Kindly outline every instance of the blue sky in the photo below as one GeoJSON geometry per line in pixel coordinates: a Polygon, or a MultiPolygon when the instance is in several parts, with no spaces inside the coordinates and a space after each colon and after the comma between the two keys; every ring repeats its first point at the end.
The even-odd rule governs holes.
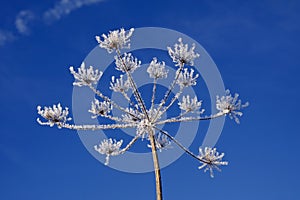
{"type": "MultiPolygon", "coordinates": [[[[39,126],[36,122],[36,106],[60,102],[64,105],[72,105],[72,78],[68,70],[69,65],[78,66],[89,52],[96,46],[95,36],[117,28],[144,27],[151,26],[168,28],[183,32],[199,42],[209,53],[219,68],[227,88],[240,93],[242,99],[250,102],[250,107],[246,109],[240,125],[236,125],[232,120],[226,119],[226,123],[217,147],[226,153],[225,158],[231,163],[212,179],[197,168],[200,164],[185,154],[174,163],[162,170],[163,190],[165,199],[212,199],[249,200],[282,199],[295,200],[300,198],[299,187],[299,127],[299,67],[300,3],[296,1],[271,0],[251,1],[164,1],[78,0],[76,4],[64,1],[0,1],[0,87],[1,91],[0,108],[1,112],[0,151],[0,199],[71,199],[75,200],[90,199],[154,199],[154,177],[153,173],[139,174],[131,174],[120,172],[104,166],[89,154],[74,131],[39,126]]],[[[196,150],[198,142],[194,142],[190,148],[196,150]]]]}

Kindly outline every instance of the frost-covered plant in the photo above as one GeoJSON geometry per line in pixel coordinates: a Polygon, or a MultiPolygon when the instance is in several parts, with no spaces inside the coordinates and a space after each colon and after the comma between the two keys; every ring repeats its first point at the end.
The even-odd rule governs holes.
{"type": "Polygon", "coordinates": [[[202,161],[199,161],[203,164],[197,168],[201,169],[205,168],[204,172],[208,171],[209,169],[210,173],[210,175],[213,179],[214,176],[213,169],[218,169],[216,170],[220,171],[222,170],[218,167],[224,165],[228,165],[228,162],[226,161],[222,161],[223,156],[226,154],[217,152],[216,148],[206,147],[204,148],[204,152],[202,148],[199,148],[199,159],[202,161]]]}
{"type": "Polygon", "coordinates": [[[199,149],[199,155],[195,154],[177,140],[160,126],[169,123],[173,123],[206,120],[210,120],[227,115],[239,123],[238,117],[243,114],[239,111],[249,104],[242,104],[236,93],[233,97],[227,89],[225,96],[221,97],[217,96],[216,106],[219,112],[203,117],[199,116],[205,112],[202,108],[202,101],[196,96],[183,95],[184,90],[188,87],[192,87],[197,84],[197,80],[199,76],[191,66],[194,66],[194,60],[198,58],[199,54],[195,52],[195,44],[191,44],[191,48],[179,38],[173,49],[171,47],[167,47],[169,55],[176,67],[176,71],[175,75],[170,83],[169,87],[162,99],[157,99],[157,82],[161,79],[166,78],[168,74],[164,61],[159,62],[155,56],[147,69],[150,79],[153,79],[153,86],[151,104],[146,104],[132,75],[142,63],[130,53],[121,54],[121,48],[130,48],[130,37],[132,36],[134,29],[127,31],[120,29],[121,30],[110,31],[107,35],[103,34],[101,39],[98,35],[96,38],[100,47],[105,49],[110,53],[115,52],[115,69],[122,73],[119,78],[112,76],[108,88],[114,92],[121,93],[128,102],[128,106],[123,107],[97,89],[96,85],[104,73],[92,67],[86,69],[84,62],[76,72],[73,67],[70,67],[70,71],[75,80],[73,84],[80,87],[85,86],[92,90],[97,96],[91,104],[91,108],[88,111],[92,114],[92,118],[102,117],[107,118],[113,121],[112,123],[96,125],[90,124],[83,125],[69,124],[68,108],[62,109],[60,104],[42,108],[38,106],[38,114],[47,121],[43,122],[38,118],[37,120],[39,124],[52,126],[56,125],[60,128],[64,128],[76,130],[94,130],[117,129],[124,129],[128,128],[135,129],[136,134],[128,144],[122,148],[123,140],[118,141],[112,138],[101,141],[99,145],[94,146],[94,149],[101,154],[106,155],[106,160],[105,165],[109,164],[110,157],[120,155],[126,153],[139,139],[145,139],[149,141],[148,145],[151,149],[153,158],[155,177],[156,175],[156,194],[157,200],[162,200],[162,192],[159,162],[157,152],[171,148],[172,142],[183,150],[183,151],[197,160],[202,164],[199,168],[205,171],[210,171],[210,176],[213,177],[213,169],[220,170],[220,167],[229,163],[223,161],[224,153],[217,152],[216,148],[206,147],[199,149]],[[183,111],[177,116],[165,119],[162,117],[170,108],[176,106],[183,111]],[[128,93],[129,89],[132,91],[134,100],[130,99],[128,93]],[[113,115],[113,110],[119,110],[118,114],[113,115]],[[170,96],[174,92],[176,93],[171,99],[170,96]],[[181,95],[183,100],[178,102],[181,95]],[[160,102],[155,104],[156,101],[160,102]]]}
{"type": "Polygon", "coordinates": [[[76,73],[72,65],[70,68],[69,67],[71,73],[74,77],[75,78],[75,82],[72,84],[80,87],[82,86],[86,86],[92,84],[96,84],[102,76],[103,72],[96,70],[95,71],[91,65],[87,70],[85,67],[85,63],[82,63],[80,68],[78,68],[78,73],[76,73]]]}
{"type": "Polygon", "coordinates": [[[228,114],[230,118],[235,120],[235,122],[239,124],[240,122],[239,118],[237,117],[241,117],[243,114],[240,110],[250,105],[249,104],[247,101],[244,105],[240,102],[242,101],[238,99],[239,95],[240,94],[235,93],[234,97],[230,94],[230,90],[227,89],[226,91],[226,95],[221,97],[217,96],[216,105],[216,107],[221,113],[228,114]]]}
{"type": "Polygon", "coordinates": [[[104,139],[99,145],[95,145],[94,148],[95,150],[101,154],[107,155],[106,156],[105,166],[109,164],[109,160],[110,156],[116,156],[120,154],[120,149],[123,142],[122,140],[118,141],[114,140],[110,138],[111,139],[104,139]]]}
{"type": "Polygon", "coordinates": [[[169,54],[173,61],[174,62],[176,63],[176,66],[181,66],[185,64],[185,65],[194,66],[194,59],[199,57],[200,56],[199,54],[194,52],[195,46],[195,44],[192,44],[192,46],[189,50],[188,48],[188,44],[184,44],[182,41],[182,38],[179,38],[178,41],[180,43],[176,43],[174,46],[174,51],[171,47],[167,47],[168,51],[169,54]]]}

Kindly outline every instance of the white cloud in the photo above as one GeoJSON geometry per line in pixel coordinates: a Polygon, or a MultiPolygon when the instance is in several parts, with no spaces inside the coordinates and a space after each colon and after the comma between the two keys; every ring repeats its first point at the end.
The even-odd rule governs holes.
{"type": "Polygon", "coordinates": [[[14,34],[12,32],[3,30],[0,30],[0,46],[4,45],[6,42],[9,42],[14,40],[15,38],[14,34]]]}
{"type": "Polygon", "coordinates": [[[52,8],[48,9],[41,14],[39,15],[34,14],[32,11],[28,10],[23,10],[18,13],[15,20],[15,27],[17,31],[18,32],[12,32],[14,31],[0,29],[0,46],[4,46],[7,42],[11,42],[15,40],[21,35],[29,35],[30,33],[29,23],[30,23],[34,20],[36,20],[41,17],[42,17],[44,23],[49,23],[55,21],[56,21],[69,14],[73,11],[78,9],[84,6],[88,6],[94,4],[105,1],[106,0],[59,0],[52,8]]]}
{"type": "Polygon", "coordinates": [[[48,23],[53,21],[58,20],[62,17],[71,13],[71,12],[80,8],[83,6],[86,6],[104,1],[105,0],[61,0],[57,3],[56,3],[54,7],[45,11],[43,16],[45,21],[48,23]]]}
{"type": "Polygon", "coordinates": [[[16,28],[20,34],[29,34],[30,32],[28,25],[28,23],[34,19],[34,15],[33,12],[32,12],[28,10],[24,10],[20,12],[19,13],[16,17],[16,18],[15,22],[16,28]]]}

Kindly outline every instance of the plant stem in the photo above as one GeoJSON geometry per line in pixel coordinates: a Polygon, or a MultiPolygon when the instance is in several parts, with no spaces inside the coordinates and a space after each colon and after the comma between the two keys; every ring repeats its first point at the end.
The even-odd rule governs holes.
{"type": "Polygon", "coordinates": [[[149,132],[149,137],[151,145],[152,154],[154,166],[155,175],[156,189],[156,200],[162,200],[162,192],[161,177],[159,164],[158,159],[156,148],[155,142],[154,133],[153,129],[150,129],[149,132]]]}

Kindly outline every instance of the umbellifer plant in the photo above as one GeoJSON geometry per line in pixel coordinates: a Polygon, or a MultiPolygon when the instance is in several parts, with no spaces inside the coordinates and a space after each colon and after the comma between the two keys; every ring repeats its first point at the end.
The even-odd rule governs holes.
{"type": "Polygon", "coordinates": [[[137,131],[135,135],[129,143],[123,146],[123,140],[118,141],[111,138],[105,139],[94,147],[95,151],[106,156],[105,165],[109,165],[109,160],[111,156],[117,156],[126,153],[138,139],[146,139],[151,143],[147,146],[151,148],[154,167],[156,187],[156,200],[162,200],[161,176],[157,150],[167,149],[173,142],[177,145],[185,152],[200,162],[199,169],[204,169],[204,172],[209,171],[211,177],[214,177],[213,169],[220,171],[220,166],[227,165],[229,162],[223,161],[224,153],[220,153],[213,147],[199,148],[199,154],[197,155],[184,146],[165,130],[162,129],[160,125],[172,123],[206,120],[210,120],[227,115],[232,119],[239,123],[239,117],[243,114],[240,110],[248,105],[248,103],[242,104],[238,97],[238,93],[232,96],[228,89],[223,97],[216,96],[216,103],[217,113],[203,116],[202,101],[189,95],[183,96],[183,92],[186,88],[196,85],[199,75],[190,67],[194,65],[194,59],[198,58],[199,54],[194,52],[195,48],[195,43],[190,47],[179,38],[177,43],[173,47],[167,47],[168,53],[175,65],[176,71],[173,81],[171,81],[168,89],[163,98],[157,101],[160,102],[155,105],[158,80],[168,77],[168,71],[165,66],[165,62],[161,61],[154,57],[147,68],[149,78],[153,80],[152,98],[147,107],[135,81],[132,75],[136,69],[141,66],[141,62],[130,53],[121,53],[121,49],[130,48],[130,39],[134,31],[133,27],[128,32],[123,29],[111,31],[106,35],[102,33],[102,37],[96,36],[96,39],[100,47],[106,49],[108,53],[115,53],[115,69],[123,73],[118,77],[112,76],[109,88],[113,92],[120,93],[128,102],[128,107],[123,107],[97,89],[97,84],[104,72],[95,69],[91,66],[87,68],[83,62],[77,70],[70,66],[70,71],[76,81],[72,84],[79,87],[88,87],[94,92],[96,97],[92,103],[89,111],[93,118],[103,117],[112,120],[111,124],[85,125],[78,125],[69,123],[72,119],[68,116],[69,112],[67,107],[63,108],[60,104],[42,108],[41,106],[37,106],[38,114],[45,120],[37,119],[39,125],[48,125],[51,127],[55,125],[59,128],[64,128],[76,130],[96,130],[133,128],[137,131]],[[180,115],[166,119],[162,119],[163,114],[167,112],[172,106],[178,106],[181,111],[180,115]],[[119,117],[112,114],[113,109],[118,109],[122,113],[119,117]],[[132,90],[134,101],[128,96],[128,90],[132,90]],[[177,92],[173,96],[171,95],[176,87],[177,92]]]}

